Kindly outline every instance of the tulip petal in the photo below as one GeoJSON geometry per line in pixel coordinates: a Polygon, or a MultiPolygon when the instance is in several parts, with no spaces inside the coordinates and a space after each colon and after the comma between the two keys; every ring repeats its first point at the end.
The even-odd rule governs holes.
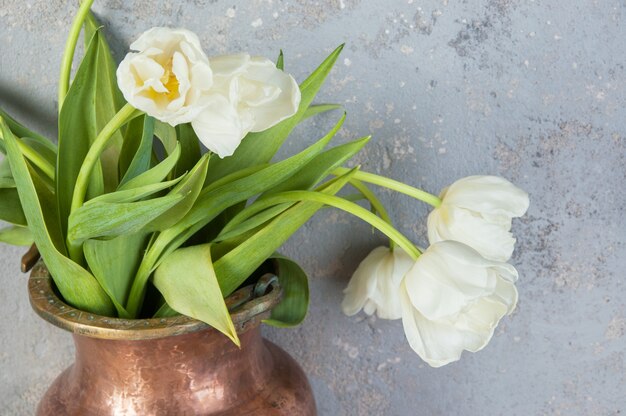
{"type": "Polygon", "coordinates": [[[193,129],[202,143],[210,150],[215,153],[221,158],[232,155],[243,138],[247,133],[242,126],[236,110],[231,105],[225,97],[216,94],[207,98],[203,111],[191,122],[193,129]]]}
{"type": "Polygon", "coordinates": [[[342,303],[342,309],[345,315],[352,316],[360,311],[374,292],[376,288],[376,278],[372,278],[378,266],[389,253],[389,248],[385,247],[377,247],[360,263],[353,275],[344,291],[345,296],[342,303]]]}
{"type": "Polygon", "coordinates": [[[445,203],[475,211],[495,215],[503,215],[509,217],[520,217],[527,211],[529,204],[529,199],[528,194],[505,179],[497,176],[470,176],[457,181],[448,188],[444,199],[445,203]]]}
{"type": "Polygon", "coordinates": [[[412,349],[426,362],[433,367],[439,367],[458,360],[466,346],[472,348],[484,344],[480,336],[469,331],[460,331],[451,324],[444,321],[438,322],[426,319],[418,310],[414,308],[406,292],[402,291],[401,301],[402,309],[402,321],[405,335],[412,349]]]}
{"type": "Polygon", "coordinates": [[[514,250],[515,240],[510,232],[510,218],[504,226],[488,220],[465,209],[453,207],[445,204],[430,213],[428,217],[428,236],[431,244],[439,241],[452,240],[461,242],[470,246],[487,258],[499,261],[507,261],[511,256],[514,250]]]}
{"type": "Polygon", "coordinates": [[[418,258],[414,265],[406,274],[405,283],[412,303],[427,319],[438,319],[458,313],[474,300],[492,293],[496,286],[496,275],[488,272],[484,265],[484,259],[475,251],[463,244],[452,241],[444,241],[434,244],[418,258]]]}

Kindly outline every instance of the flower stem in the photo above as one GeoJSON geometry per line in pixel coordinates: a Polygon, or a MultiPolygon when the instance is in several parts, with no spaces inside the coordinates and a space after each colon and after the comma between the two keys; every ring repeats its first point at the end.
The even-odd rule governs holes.
{"type": "Polygon", "coordinates": [[[84,201],[90,176],[93,169],[103,151],[111,138],[119,128],[135,117],[142,113],[127,103],[104,127],[95,139],[83,161],[77,177],[71,204],[70,214],[80,207],[84,201]]]}
{"type": "MultiPolygon", "coordinates": [[[[379,215],[383,221],[387,222],[389,225],[393,226],[392,221],[387,211],[384,206],[374,193],[362,182],[355,179],[351,179],[350,184],[360,192],[369,202],[373,208],[379,215]]],[[[393,239],[390,238],[389,242],[390,249],[392,252],[396,244],[393,239]]]]}
{"type": "Polygon", "coordinates": [[[392,226],[384,220],[363,207],[337,196],[325,194],[320,192],[310,191],[288,191],[268,197],[263,200],[264,204],[269,205],[274,205],[287,202],[313,201],[337,208],[347,212],[361,219],[376,228],[391,239],[414,259],[417,259],[421,254],[414,244],[392,226]]]}
{"type": "Polygon", "coordinates": [[[83,23],[87,16],[94,0],[84,0],[81,4],[72,24],[65,47],[64,53],[62,59],[59,81],[58,96],[58,111],[61,112],[63,102],[69,89],[71,67],[77,42],[83,23]]]}
{"type": "Polygon", "coordinates": [[[21,140],[17,140],[18,145],[23,155],[29,160],[47,176],[54,181],[55,177],[55,167],[46,160],[37,152],[30,147],[21,140]]]}
{"type": "MultiPolygon", "coordinates": [[[[431,205],[435,208],[441,206],[441,199],[436,196],[422,190],[392,179],[366,172],[359,171],[355,174],[354,179],[380,186],[405,194],[431,205]]],[[[343,175],[350,170],[346,168],[338,168],[333,171],[333,175],[343,175]]]]}

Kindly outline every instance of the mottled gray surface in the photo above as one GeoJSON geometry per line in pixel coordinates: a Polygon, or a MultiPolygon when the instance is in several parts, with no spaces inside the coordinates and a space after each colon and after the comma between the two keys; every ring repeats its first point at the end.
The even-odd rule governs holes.
{"type": "MultiPolygon", "coordinates": [[[[427,367],[406,344],[400,323],[359,316],[347,319],[340,311],[341,291],[358,262],[383,239],[349,216],[333,211],[322,212],[289,242],[283,251],[300,260],[311,276],[312,310],[304,325],[294,330],[266,329],[265,334],[296,356],[312,380],[321,415],[611,415],[626,414],[626,289],[624,282],[626,247],[625,207],[626,101],[626,3],[622,0],[359,1],[355,0],[153,1],[96,0],[95,10],[108,26],[110,39],[118,56],[138,33],[154,25],[183,26],[198,32],[209,54],[243,50],[272,57],[283,47],[287,67],[300,81],[337,43],[348,44],[320,100],[344,103],[349,115],[338,141],[373,133],[374,139],[357,160],[368,170],[378,171],[436,192],[459,177],[479,173],[504,175],[531,193],[531,207],[526,217],[514,223],[519,245],[512,261],[520,270],[520,302],[515,314],[504,319],[489,346],[477,354],[465,353],[461,361],[436,370],[427,367]]],[[[23,120],[53,136],[57,75],[62,47],[76,2],[0,0],[0,103],[23,120]]],[[[2,289],[0,296],[0,414],[28,415],[49,382],[72,359],[69,335],[42,323],[28,307],[24,277],[18,272],[19,249],[1,247],[2,289]]],[[[408,198],[382,193],[401,230],[425,246],[425,207],[408,198]]],[[[333,120],[329,117],[298,131],[286,147],[288,153],[314,140],[333,120]]]]}

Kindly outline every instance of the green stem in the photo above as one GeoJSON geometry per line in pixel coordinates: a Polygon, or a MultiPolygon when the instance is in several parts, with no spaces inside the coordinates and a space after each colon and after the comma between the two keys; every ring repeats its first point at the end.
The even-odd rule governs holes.
{"type": "Polygon", "coordinates": [[[18,145],[23,155],[37,167],[47,176],[54,182],[55,176],[55,167],[46,160],[37,152],[30,147],[21,140],[17,140],[18,145]]]}
{"type": "Polygon", "coordinates": [[[293,202],[308,201],[317,202],[343,210],[361,219],[376,228],[391,239],[414,259],[417,259],[421,254],[414,244],[403,235],[384,220],[363,207],[337,196],[311,191],[288,191],[268,197],[263,200],[263,205],[275,205],[286,202],[293,202]]]}
{"type": "Polygon", "coordinates": [[[92,4],[94,0],[84,0],[81,4],[72,24],[65,47],[64,53],[62,59],[59,81],[58,96],[58,111],[61,112],[62,105],[69,88],[71,67],[77,42],[83,23],[89,12],[92,4]]]}
{"type": "Polygon", "coordinates": [[[92,144],[87,154],[84,159],[78,174],[72,199],[70,214],[80,207],[84,201],[91,173],[101,154],[111,138],[119,128],[141,113],[129,104],[126,104],[104,127],[92,144]]]}
{"type": "MultiPolygon", "coordinates": [[[[379,215],[384,221],[393,226],[393,224],[391,219],[383,204],[381,202],[376,196],[365,184],[358,180],[352,179],[349,183],[360,192],[369,202],[373,208],[379,215]]],[[[393,239],[390,238],[389,242],[390,249],[392,252],[396,245],[393,239]]],[[[355,175],[358,173],[356,171],[355,175]]]]}
{"type": "MultiPolygon", "coordinates": [[[[441,199],[436,196],[422,190],[392,179],[366,172],[359,171],[355,174],[354,179],[380,186],[405,194],[431,205],[436,208],[441,205],[441,199]]],[[[333,171],[333,175],[343,175],[350,170],[346,168],[338,168],[333,171]]]]}

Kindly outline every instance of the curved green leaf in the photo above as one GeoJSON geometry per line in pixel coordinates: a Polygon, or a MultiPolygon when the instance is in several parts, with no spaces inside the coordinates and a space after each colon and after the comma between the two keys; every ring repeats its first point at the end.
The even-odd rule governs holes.
{"type": "Polygon", "coordinates": [[[309,296],[308,278],[303,269],[294,261],[276,253],[272,258],[277,267],[276,274],[278,276],[280,285],[283,291],[282,300],[272,311],[270,318],[263,322],[267,324],[278,327],[292,327],[300,324],[306,316],[308,310],[309,296]]]}
{"type": "Polygon", "coordinates": [[[240,342],[216,278],[211,257],[211,244],[206,244],[178,249],[167,256],[154,273],[153,283],[161,293],[169,306],[180,313],[200,320],[212,326],[224,334],[239,346],[240,342]]]}
{"type": "Polygon", "coordinates": [[[8,227],[0,229],[0,242],[6,243],[11,245],[20,246],[31,246],[34,242],[33,236],[27,227],[17,226],[8,227]]]}
{"type": "Polygon", "coordinates": [[[77,246],[87,239],[118,236],[124,234],[130,234],[142,231],[149,223],[175,205],[184,198],[184,195],[175,194],[148,200],[128,203],[115,203],[99,202],[91,204],[86,204],[72,213],[69,219],[68,240],[72,246],[77,246]]]}
{"type": "Polygon", "coordinates": [[[29,171],[27,163],[20,151],[17,141],[4,122],[0,118],[0,124],[5,140],[8,155],[20,198],[25,208],[24,213],[38,249],[42,256],[60,292],[67,302],[76,307],[83,310],[104,315],[113,315],[114,309],[111,300],[92,275],[79,265],[69,259],[59,252],[49,232],[49,227],[46,223],[35,184],[29,171]]]}
{"type": "Polygon", "coordinates": [[[118,188],[118,191],[136,188],[161,182],[164,178],[165,179],[175,167],[178,160],[181,154],[181,149],[180,145],[177,145],[169,156],[152,168],[127,181],[118,188]]]}

